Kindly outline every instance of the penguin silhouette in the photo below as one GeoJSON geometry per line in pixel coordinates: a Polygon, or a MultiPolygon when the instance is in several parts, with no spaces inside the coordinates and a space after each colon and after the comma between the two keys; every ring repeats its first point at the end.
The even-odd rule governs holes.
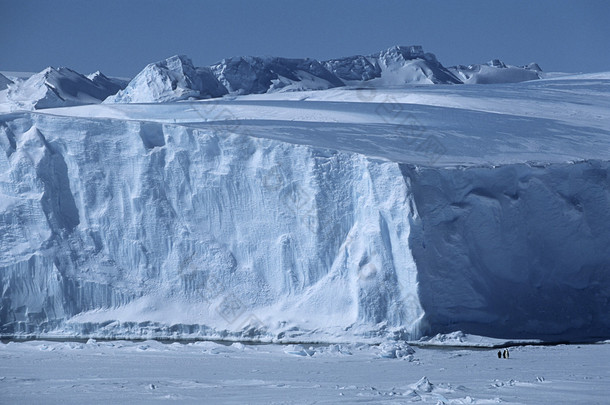
{"type": "Polygon", "coordinates": [[[502,352],[499,350],[497,353],[498,358],[502,358],[502,352]]]}

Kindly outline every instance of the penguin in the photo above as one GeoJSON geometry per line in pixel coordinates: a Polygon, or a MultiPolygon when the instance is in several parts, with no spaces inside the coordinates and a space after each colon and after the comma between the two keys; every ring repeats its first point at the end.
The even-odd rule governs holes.
{"type": "Polygon", "coordinates": [[[503,358],[508,359],[509,357],[509,352],[507,347],[505,350],[504,348],[503,354],[503,358]]]}
{"type": "Polygon", "coordinates": [[[499,350],[497,353],[497,355],[499,359],[502,358],[502,352],[499,350]]]}

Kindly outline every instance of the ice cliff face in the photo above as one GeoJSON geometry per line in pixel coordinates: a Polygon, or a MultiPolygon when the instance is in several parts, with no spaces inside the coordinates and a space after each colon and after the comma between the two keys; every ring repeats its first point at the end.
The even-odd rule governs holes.
{"type": "Polygon", "coordinates": [[[610,162],[589,161],[573,164],[557,164],[541,166],[517,165],[447,170],[425,169],[403,166],[403,172],[410,180],[415,203],[421,220],[411,232],[411,246],[417,264],[421,304],[426,312],[425,322],[440,331],[469,330],[476,334],[553,339],[560,336],[566,339],[601,338],[610,334],[610,317],[607,310],[610,303],[610,238],[610,162]]]}
{"type": "Polygon", "coordinates": [[[312,330],[334,339],[352,328],[361,333],[384,333],[385,328],[417,334],[417,324],[422,312],[417,299],[415,266],[408,244],[410,222],[414,214],[408,185],[396,163],[374,162],[362,156],[235,135],[224,135],[156,124],[78,120],[31,116],[8,121],[2,128],[2,218],[0,276],[2,334],[41,332],[56,329],[98,334],[135,333],[222,335],[230,332],[295,337],[312,330]],[[130,330],[141,322],[159,322],[130,330]],[[108,311],[98,322],[99,311],[108,311]]]}
{"type": "Polygon", "coordinates": [[[360,155],[254,137],[151,123],[22,115],[8,120],[2,125],[0,252],[1,334],[50,333],[107,336],[191,337],[341,340],[376,336],[418,338],[421,334],[460,330],[491,336],[558,339],[609,336],[610,322],[607,310],[610,295],[609,262],[610,163],[597,161],[543,166],[513,165],[496,168],[423,168],[373,159],[360,155]]]}

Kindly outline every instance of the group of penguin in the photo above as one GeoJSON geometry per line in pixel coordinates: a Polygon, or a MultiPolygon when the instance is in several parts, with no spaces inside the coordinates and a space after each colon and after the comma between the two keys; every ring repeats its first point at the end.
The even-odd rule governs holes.
{"type": "Polygon", "coordinates": [[[509,352],[507,348],[506,348],[502,351],[499,350],[497,354],[498,358],[503,358],[508,359],[509,357],[509,352]]]}

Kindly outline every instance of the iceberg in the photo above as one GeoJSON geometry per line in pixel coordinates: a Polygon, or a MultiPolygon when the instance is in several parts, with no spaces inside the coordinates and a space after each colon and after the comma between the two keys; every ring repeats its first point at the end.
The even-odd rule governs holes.
{"type": "MultiPolygon", "coordinates": [[[[607,339],[610,334],[610,252],[606,248],[610,242],[610,116],[607,74],[594,77],[544,80],[500,86],[419,86],[406,91],[399,88],[360,89],[340,87],[319,91],[267,93],[242,97],[148,104],[110,103],[7,113],[0,120],[0,335],[249,340],[299,342],[340,342],[389,339],[406,340],[458,331],[502,339],[583,340],[607,339]]],[[[156,81],[168,97],[189,97],[189,65],[175,59],[176,85],[156,81]]]]}

